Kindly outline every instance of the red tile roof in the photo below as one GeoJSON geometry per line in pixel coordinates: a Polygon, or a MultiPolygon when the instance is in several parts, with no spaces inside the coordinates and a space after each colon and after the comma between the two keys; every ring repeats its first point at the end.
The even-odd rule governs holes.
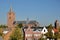
{"type": "Polygon", "coordinates": [[[55,28],[53,29],[55,33],[58,32],[58,29],[55,28]]]}

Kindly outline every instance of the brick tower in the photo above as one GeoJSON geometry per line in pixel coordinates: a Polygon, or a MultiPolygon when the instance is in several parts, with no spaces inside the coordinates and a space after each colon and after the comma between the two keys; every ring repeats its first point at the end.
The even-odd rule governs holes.
{"type": "Polygon", "coordinates": [[[14,26],[13,22],[15,21],[15,14],[12,10],[12,7],[10,7],[10,10],[7,15],[7,24],[8,28],[13,28],[14,26]]]}
{"type": "Polygon", "coordinates": [[[55,23],[55,28],[59,29],[60,27],[60,21],[56,20],[55,23]]]}

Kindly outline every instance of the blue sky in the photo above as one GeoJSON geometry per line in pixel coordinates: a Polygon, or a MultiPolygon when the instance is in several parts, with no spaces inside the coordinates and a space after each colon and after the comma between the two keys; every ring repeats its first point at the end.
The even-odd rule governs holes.
{"type": "Polygon", "coordinates": [[[7,24],[7,13],[9,12],[10,8],[10,6],[12,6],[14,13],[15,11],[16,16],[16,20],[26,20],[28,18],[31,20],[37,20],[40,24],[41,25],[46,26],[44,25],[49,25],[51,22],[53,24],[56,19],[60,21],[60,0],[0,0],[0,24],[7,24]]]}

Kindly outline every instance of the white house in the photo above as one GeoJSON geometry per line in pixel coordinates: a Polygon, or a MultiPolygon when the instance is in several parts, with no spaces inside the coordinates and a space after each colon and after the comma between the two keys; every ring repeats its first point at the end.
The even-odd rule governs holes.
{"type": "Polygon", "coordinates": [[[48,31],[45,26],[44,28],[43,26],[43,28],[41,32],[42,34],[46,34],[48,31]]]}
{"type": "Polygon", "coordinates": [[[4,29],[3,30],[3,34],[7,34],[11,29],[6,28],[4,29]]]}
{"type": "Polygon", "coordinates": [[[54,30],[52,29],[53,37],[54,35],[54,30]]]}
{"type": "Polygon", "coordinates": [[[3,34],[6,34],[10,31],[3,31],[3,34]]]}

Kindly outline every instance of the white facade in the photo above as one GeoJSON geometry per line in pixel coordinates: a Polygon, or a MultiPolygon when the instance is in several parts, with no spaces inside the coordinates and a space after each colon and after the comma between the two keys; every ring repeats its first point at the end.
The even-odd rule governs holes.
{"type": "Polygon", "coordinates": [[[54,30],[52,30],[53,35],[54,37],[54,30]]]}
{"type": "Polygon", "coordinates": [[[3,34],[6,34],[10,31],[3,31],[3,34]]]}
{"type": "Polygon", "coordinates": [[[41,32],[43,34],[45,34],[49,31],[45,28],[47,27],[44,27],[41,32]]]}
{"type": "Polygon", "coordinates": [[[28,37],[32,37],[32,34],[27,34],[24,36],[28,37]]]}

